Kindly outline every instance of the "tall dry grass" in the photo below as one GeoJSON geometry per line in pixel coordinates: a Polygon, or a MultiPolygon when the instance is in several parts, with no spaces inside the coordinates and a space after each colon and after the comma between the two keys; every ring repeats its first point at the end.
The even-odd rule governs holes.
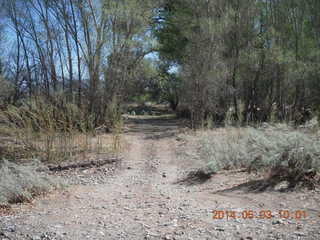
{"type": "Polygon", "coordinates": [[[40,99],[24,102],[19,106],[8,106],[7,109],[0,111],[0,158],[12,159],[16,160],[37,158],[47,162],[54,163],[72,159],[85,159],[93,155],[106,154],[119,151],[120,141],[120,135],[122,127],[122,122],[118,119],[112,119],[112,123],[115,125],[114,138],[110,140],[111,137],[105,134],[98,134],[94,126],[94,116],[85,116],[86,113],[73,104],[63,102],[56,104],[49,103],[40,99]]]}

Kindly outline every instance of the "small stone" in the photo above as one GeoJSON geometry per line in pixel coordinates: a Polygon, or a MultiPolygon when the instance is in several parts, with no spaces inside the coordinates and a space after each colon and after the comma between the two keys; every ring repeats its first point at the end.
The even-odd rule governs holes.
{"type": "MultiPolygon", "coordinates": [[[[6,237],[2,240],[7,240],[8,236],[3,232],[0,232],[0,237],[3,236],[1,237],[6,237]]],[[[0,238],[1,240],[3,239],[1,238],[0,238]]]]}
{"type": "Polygon", "coordinates": [[[178,226],[178,221],[179,220],[175,219],[173,221],[173,226],[176,227],[178,226]]]}
{"type": "Polygon", "coordinates": [[[278,204],[281,206],[279,207],[285,207],[286,205],[286,204],[282,202],[278,204]]]}
{"type": "Polygon", "coordinates": [[[288,181],[283,181],[279,183],[274,187],[275,192],[276,191],[284,191],[288,189],[290,184],[288,181]]]}
{"type": "Polygon", "coordinates": [[[276,220],[271,223],[274,225],[283,224],[283,221],[279,219],[276,220]]]}
{"type": "Polygon", "coordinates": [[[216,227],[215,230],[217,231],[221,231],[219,232],[225,231],[225,229],[221,227],[216,227]]]}
{"type": "Polygon", "coordinates": [[[8,226],[8,231],[13,233],[14,232],[16,231],[15,226],[10,226],[9,228],[8,226]]]}
{"type": "Polygon", "coordinates": [[[166,178],[166,173],[162,173],[162,177],[165,178],[166,178]]]}
{"type": "Polygon", "coordinates": [[[184,232],[182,231],[175,231],[174,234],[178,236],[184,235],[184,232]]]}
{"type": "Polygon", "coordinates": [[[166,240],[172,240],[173,239],[171,235],[167,235],[163,238],[166,240]]]}
{"type": "Polygon", "coordinates": [[[294,232],[294,234],[301,237],[306,236],[306,234],[301,232],[294,232]]]}

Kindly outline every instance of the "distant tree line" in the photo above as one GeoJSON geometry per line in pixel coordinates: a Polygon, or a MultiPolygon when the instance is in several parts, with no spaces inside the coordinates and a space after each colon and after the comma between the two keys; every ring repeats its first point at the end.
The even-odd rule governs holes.
{"type": "Polygon", "coordinates": [[[173,1],[167,0],[160,10],[155,25],[155,33],[160,45],[160,58],[165,62],[179,67],[178,75],[181,80],[180,89],[180,102],[185,104],[195,125],[200,124],[202,120],[210,115],[217,121],[221,121],[227,117],[231,117],[235,121],[247,122],[276,120],[281,121],[293,121],[298,124],[304,122],[320,109],[320,2],[316,0],[249,0],[245,1],[237,0],[179,0],[173,1]]]}
{"type": "Polygon", "coordinates": [[[0,107],[5,108],[8,104],[18,105],[27,99],[36,102],[38,97],[57,106],[71,104],[93,118],[96,125],[104,124],[110,113],[114,114],[123,101],[128,101],[137,95],[144,95],[147,91],[154,100],[169,102],[172,109],[185,112],[191,119],[194,127],[198,126],[209,117],[219,123],[228,118],[233,122],[242,123],[265,121],[293,121],[297,124],[303,123],[320,110],[320,2],[316,0],[173,0],[59,0],[55,1],[43,0],[2,0],[1,4],[0,19],[0,107]],[[151,60],[145,57],[153,52],[151,60]]]}

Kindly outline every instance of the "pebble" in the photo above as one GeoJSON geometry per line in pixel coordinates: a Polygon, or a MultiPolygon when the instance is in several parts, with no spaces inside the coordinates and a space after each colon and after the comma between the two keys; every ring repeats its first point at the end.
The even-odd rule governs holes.
{"type": "Polygon", "coordinates": [[[300,237],[306,236],[306,234],[302,232],[294,232],[294,234],[300,237]]]}
{"type": "Polygon", "coordinates": [[[14,226],[10,226],[9,228],[8,226],[8,231],[14,233],[12,232],[16,232],[16,227],[14,226]]]}
{"type": "Polygon", "coordinates": [[[284,224],[283,220],[279,219],[276,220],[272,222],[273,225],[284,224]]]}
{"type": "Polygon", "coordinates": [[[215,230],[217,231],[224,232],[226,230],[224,228],[220,227],[216,227],[215,230]]]}

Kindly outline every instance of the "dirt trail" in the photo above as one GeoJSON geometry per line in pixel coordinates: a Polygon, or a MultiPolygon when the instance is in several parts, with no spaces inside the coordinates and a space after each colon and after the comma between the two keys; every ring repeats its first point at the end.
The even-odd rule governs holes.
{"type": "Polygon", "coordinates": [[[74,186],[61,193],[57,193],[36,202],[34,206],[30,209],[23,208],[21,212],[14,216],[0,216],[0,239],[156,239],[290,239],[320,239],[319,192],[305,193],[284,193],[274,192],[254,193],[235,186],[248,181],[245,173],[220,174],[213,176],[210,180],[203,184],[187,186],[175,183],[185,168],[191,164],[188,159],[179,158],[176,153],[176,149],[179,143],[173,135],[179,131],[179,126],[175,120],[157,119],[143,119],[132,122],[128,125],[128,130],[123,137],[127,143],[121,168],[103,184],[88,186],[74,186]],[[259,213],[263,210],[269,210],[273,212],[273,219],[243,219],[241,213],[245,210],[253,210],[259,213]],[[292,216],[288,219],[281,219],[276,213],[280,210],[289,210],[293,214],[297,210],[305,210],[308,215],[306,219],[298,220],[292,216]],[[237,211],[239,219],[213,219],[213,210],[237,211]]]}

